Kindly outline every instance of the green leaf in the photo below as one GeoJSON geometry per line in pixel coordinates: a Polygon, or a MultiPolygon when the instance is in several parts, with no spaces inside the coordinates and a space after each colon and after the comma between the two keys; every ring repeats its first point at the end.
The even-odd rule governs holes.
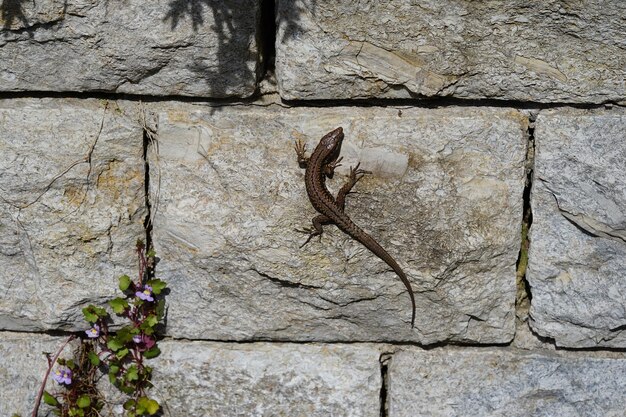
{"type": "Polygon", "coordinates": [[[143,355],[146,359],[150,359],[158,356],[161,352],[157,345],[155,346],[150,349],[144,352],[143,355]]]}
{"type": "Polygon", "coordinates": [[[134,366],[129,367],[125,375],[125,379],[128,381],[135,381],[139,379],[138,371],[137,367],[133,365],[134,366]]]}
{"type": "Polygon", "coordinates": [[[148,414],[153,415],[157,413],[160,407],[157,401],[154,400],[147,397],[140,397],[138,400],[138,408],[140,407],[144,409],[145,411],[143,412],[148,412],[148,414]]]}
{"type": "Polygon", "coordinates": [[[114,364],[109,367],[109,374],[115,375],[119,372],[120,368],[119,365],[116,365],[114,364]]]}
{"type": "Polygon", "coordinates": [[[94,306],[91,306],[87,307],[82,309],[82,310],[85,320],[90,323],[94,323],[98,320],[98,316],[90,309],[94,306]]]}
{"type": "Polygon", "coordinates": [[[89,396],[85,394],[86,395],[83,395],[78,398],[76,403],[78,407],[83,409],[89,407],[91,404],[91,400],[89,396]]]}
{"type": "Polygon", "coordinates": [[[88,357],[90,361],[90,363],[94,366],[99,366],[100,364],[100,359],[98,355],[93,351],[91,351],[88,353],[88,357]]]}
{"type": "Polygon", "coordinates": [[[107,343],[107,347],[113,351],[113,352],[117,352],[119,350],[124,347],[124,343],[119,340],[118,337],[115,337],[110,339],[107,343]]]}
{"type": "Polygon", "coordinates": [[[118,331],[116,335],[116,339],[121,343],[123,344],[127,343],[131,341],[134,335],[138,334],[138,330],[128,326],[122,328],[118,331]]]}
{"type": "Polygon", "coordinates": [[[135,387],[127,386],[119,386],[119,390],[125,393],[126,394],[131,395],[135,393],[135,387]]]}
{"type": "Polygon", "coordinates": [[[135,406],[135,402],[133,399],[129,399],[123,404],[123,408],[126,410],[130,410],[135,406]]]}
{"type": "Polygon", "coordinates": [[[44,403],[54,407],[58,405],[59,404],[56,398],[46,391],[44,391],[43,394],[43,399],[44,403]]]}
{"type": "Polygon", "coordinates": [[[143,322],[140,327],[142,330],[146,330],[151,329],[158,324],[158,320],[155,314],[149,314],[143,322]]]}
{"type": "Polygon", "coordinates": [[[83,417],[84,415],[84,411],[81,409],[75,407],[71,407],[69,411],[69,416],[74,417],[83,417]]]}
{"type": "Polygon", "coordinates": [[[109,315],[104,308],[93,306],[95,305],[90,305],[82,309],[83,314],[86,321],[90,323],[95,323],[100,318],[105,318],[109,315]]]}
{"type": "Polygon", "coordinates": [[[116,357],[119,359],[121,359],[123,358],[129,353],[129,349],[128,348],[124,348],[120,350],[116,353],[116,357]]]}
{"type": "Polygon", "coordinates": [[[157,295],[161,293],[162,290],[166,288],[167,284],[167,283],[159,279],[152,279],[147,282],[146,285],[148,285],[152,288],[152,292],[157,295]]]}
{"type": "Polygon", "coordinates": [[[66,361],[66,365],[69,369],[73,370],[77,367],[76,366],[75,362],[71,359],[67,360],[66,361]]]}
{"type": "Polygon", "coordinates": [[[129,304],[128,303],[125,299],[119,297],[109,301],[109,304],[114,312],[119,315],[124,313],[124,311],[128,308],[129,304]]]}
{"type": "Polygon", "coordinates": [[[127,275],[122,275],[119,279],[119,289],[123,292],[127,290],[130,286],[131,282],[131,278],[127,275]]]}

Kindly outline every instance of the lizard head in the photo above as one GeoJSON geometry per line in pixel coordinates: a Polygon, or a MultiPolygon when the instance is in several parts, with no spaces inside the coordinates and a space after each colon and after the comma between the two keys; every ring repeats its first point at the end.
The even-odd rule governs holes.
{"type": "Polygon", "coordinates": [[[318,146],[324,147],[328,153],[329,151],[329,159],[335,159],[338,157],[343,139],[344,139],[344,135],[342,127],[339,127],[323,136],[318,146]]]}

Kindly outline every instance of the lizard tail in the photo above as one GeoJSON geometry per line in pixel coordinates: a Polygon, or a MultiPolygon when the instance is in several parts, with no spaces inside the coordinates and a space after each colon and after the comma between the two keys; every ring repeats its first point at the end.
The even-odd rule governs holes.
{"type": "Polygon", "coordinates": [[[363,232],[363,235],[368,236],[363,239],[358,239],[363,245],[387,264],[399,277],[406,288],[410,298],[412,306],[411,328],[415,328],[416,308],[414,294],[412,287],[405,273],[404,272],[392,256],[370,236],[363,232]]]}

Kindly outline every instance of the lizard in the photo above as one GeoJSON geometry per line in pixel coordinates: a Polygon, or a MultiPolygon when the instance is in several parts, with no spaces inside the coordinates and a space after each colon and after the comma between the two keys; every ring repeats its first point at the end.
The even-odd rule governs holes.
{"type": "Polygon", "coordinates": [[[359,168],[360,162],[354,167],[350,167],[349,179],[334,198],[326,186],[326,178],[332,178],[335,170],[343,158],[339,156],[344,137],[343,128],[339,127],[323,136],[309,158],[305,156],[306,146],[301,140],[297,140],[294,145],[299,166],[305,170],[305,185],[309,200],[314,208],[320,214],[312,219],[313,228],[307,231],[310,235],[301,247],[305,246],[314,236],[320,236],[323,232],[323,225],[334,224],[343,232],[363,245],[375,255],[386,263],[399,277],[409,293],[412,309],[411,327],[414,327],[416,311],[416,307],[413,290],[407,276],[395,260],[375,239],[354,223],[345,212],[345,198],[357,182],[367,174],[372,173],[359,168]]]}

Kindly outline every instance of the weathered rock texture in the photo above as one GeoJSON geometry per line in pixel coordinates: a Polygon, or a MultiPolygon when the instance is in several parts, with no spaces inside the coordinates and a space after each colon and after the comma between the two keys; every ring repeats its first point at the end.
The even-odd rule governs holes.
{"type": "Polygon", "coordinates": [[[101,303],[116,292],[116,276],[136,270],[134,250],[136,240],[145,236],[143,224],[146,213],[144,185],[143,138],[139,109],[134,105],[93,100],[55,100],[0,100],[0,329],[27,330],[50,328],[79,328],[83,326],[81,308],[90,303],[101,303]]]}
{"type": "Polygon", "coordinates": [[[230,340],[266,339],[334,341],[343,340],[440,342],[446,340],[504,344],[513,337],[515,285],[515,262],[519,251],[527,119],[516,110],[488,108],[431,110],[387,108],[297,108],[168,106],[158,114],[158,157],[151,158],[151,192],[155,210],[154,241],[160,257],[159,274],[171,284],[168,332],[176,337],[230,340]],[[303,175],[297,164],[292,142],[303,138],[312,149],[324,133],[340,125],[344,127],[343,165],[331,188],[338,189],[349,166],[361,161],[361,167],[373,171],[354,188],[358,193],[348,198],[346,212],[399,260],[415,289],[418,309],[415,329],[410,329],[410,300],[400,280],[382,261],[331,225],[323,236],[300,249],[307,236],[293,230],[308,226],[315,213],[306,197],[303,175]]]}
{"type": "MultiPolygon", "coordinates": [[[[162,353],[157,360],[150,360],[148,364],[155,369],[153,394],[173,416],[232,416],[236,415],[255,416],[379,416],[381,379],[378,347],[371,345],[329,345],[253,344],[237,344],[167,341],[160,343],[162,353]]],[[[0,415],[8,417],[16,413],[29,417],[33,409],[37,392],[43,379],[47,364],[44,352],[55,353],[67,338],[32,334],[0,332],[0,398],[0,415]]],[[[100,387],[101,393],[108,401],[122,395],[104,380],[100,387]]],[[[121,405],[107,405],[102,412],[103,416],[122,415],[121,405]]],[[[70,359],[77,345],[73,343],[65,348],[60,358],[70,359]]],[[[46,389],[52,392],[63,389],[49,378],[46,389]]],[[[39,415],[44,416],[50,408],[42,403],[39,415]]]]}
{"type": "Polygon", "coordinates": [[[0,91],[102,91],[154,95],[178,95],[212,97],[250,96],[255,90],[259,59],[256,31],[259,18],[259,2],[255,0],[231,0],[215,2],[169,0],[146,1],[142,0],[114,1],[99,0],[85,1],[38,0],[33,1],[3,1],[0,5],[0,91]]]}
{"type": "Polygon", "coordinates": [[[407,98],[421,96],[447,96],[476,99],[488,98],[545,102],[599,103],[626,100],[626,3],[621,0],[586,2],[541,1],[530,5],[525,0],[460,2],[449,0],[408,1],[404,0],[380,1],[376,0],[323,2],[315,0],[279,1],[276,70],[281,96],[286,99],[407,98]]]}
{"type": "Polygon", "coordinates": [[[163,353],[154,363],[155,371],[155,396],[165,399],[174,416],[309,416],[313,417],[338,416],[379,416],[381,379],[379,352],[375,346],[353,345],[232,344],[224,343],[172,342],[163,343],[163,353]]]}
{"type": "Polygon", "coordinates": [[[626,359],[572,357],[537,353],[533,354],[499,350],[455,349],[439,349],[431,351],[406,351],[395,354],[389,365],[390,417],[449,417],[453,416],[512,417],[542,416],[559,417],[618,417],[623,416],[626,405],[626,398],[623,394],[626,390],[626,359]]]}
{"type": "MultiPolygon", "coordinates": [[[[7,417],[17,414],[25,417],[31,415],[35,405],[35,400],[47,368],[47,360],[44,352],[55,353],[65,342],[67,338],[35,334],[4,332],[0,331],[0,416],[7,417]]],[[[63,357],[71,358],[72,345],[68,345],[63,352],[63,357]]],[[[46,389],[53,392],[56,384],[49,379],[46,389]]],[[[42,405],[39,415],[46,416],[47,407],[42,405]]]]}
{"type": "Polygon", "coordinates": [[[528,274],[532,295],[531,316],[533,329],[541,335],[555,339],[557,345],[571,347],[592,347],[597,346],[626,347],[626,208],[626,111],[622,109],[595,111],[560,109],[541,112],[536,123],[536,145],[535,178],[532,195],[533,222],[530,235],[531,241],[528,274]]]}

